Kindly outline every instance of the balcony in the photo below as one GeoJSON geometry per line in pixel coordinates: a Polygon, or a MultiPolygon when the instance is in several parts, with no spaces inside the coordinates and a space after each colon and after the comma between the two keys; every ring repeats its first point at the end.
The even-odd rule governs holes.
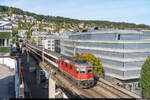
{"type": "Polygon", "coordinates": [[[0,32],[0,39],[10,39],[11,37],[11,33],[9,32],[0,32]]]}
{"type": "Polygon", "coordinates": [[[0,47],[0,53],[9,53],[10,51],[10,47],[0,47]]]}

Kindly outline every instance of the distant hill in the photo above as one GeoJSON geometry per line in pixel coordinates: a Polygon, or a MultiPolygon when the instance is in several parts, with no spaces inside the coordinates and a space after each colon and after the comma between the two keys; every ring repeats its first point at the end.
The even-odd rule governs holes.
{"type": "Polygon", "coordinates": [[[53,16],[49,16],[41,15],[33,13],[26,11],[24,11],[18,8],[11,7],[5,6],[1,6],[0,4],[0,12],[10,14],[16,14],[25,15],[32,16],[38,20],[38,21],[42,21],[44,19],[45,21],[59,23],[65,23],[63,22],[67,23],[76,24],[83,22],[86,24],[88,24],[92,26],[93,25],[94,27],[94,25],[104,28],[121,28],[119,29],[125,28],[140,29],[138,28],[150,29],[150,26],[143,24],[128,23],[124,22],[112,22],[108,21],[92,20],[80,20],[68,18],[66,18],[58,16],[57,17],[53,16]]]}

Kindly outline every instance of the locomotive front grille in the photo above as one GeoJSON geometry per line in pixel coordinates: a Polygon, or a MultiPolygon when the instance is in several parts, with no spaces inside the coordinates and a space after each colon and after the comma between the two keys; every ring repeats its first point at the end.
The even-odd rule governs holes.
{"type": "Polygon", "coordinates": [[[80,79],[79,84],[80,82],[79,87],[84,88],[89,88],[93,86],[94,84],[94,80],[92,79],[90,80],[81,80],[80,79]]]}

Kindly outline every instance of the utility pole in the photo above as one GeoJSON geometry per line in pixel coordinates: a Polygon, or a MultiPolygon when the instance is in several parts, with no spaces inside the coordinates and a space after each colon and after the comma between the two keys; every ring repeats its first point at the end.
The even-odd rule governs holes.
{"type": "Polygon", "coordinates": [[[43,42],[42,49],[42,62],[44,65],[44,44],[43,42]]]}

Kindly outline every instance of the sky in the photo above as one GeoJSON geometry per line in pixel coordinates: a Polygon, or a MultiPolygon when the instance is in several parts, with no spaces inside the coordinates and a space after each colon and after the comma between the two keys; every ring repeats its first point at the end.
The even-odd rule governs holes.
{"type": "Polygon", "coordinates": [[[150,25],[150,0],[0,0],[0,5],[2,5],[14,7],[19,8],[23,10],[33,12],[39,14],[49,15],[54,16],[59,16],[77,19],[86,20],[102,20],[109,21],[122,22],[126,22],[140,24],[145,24],[150,25]]]}

